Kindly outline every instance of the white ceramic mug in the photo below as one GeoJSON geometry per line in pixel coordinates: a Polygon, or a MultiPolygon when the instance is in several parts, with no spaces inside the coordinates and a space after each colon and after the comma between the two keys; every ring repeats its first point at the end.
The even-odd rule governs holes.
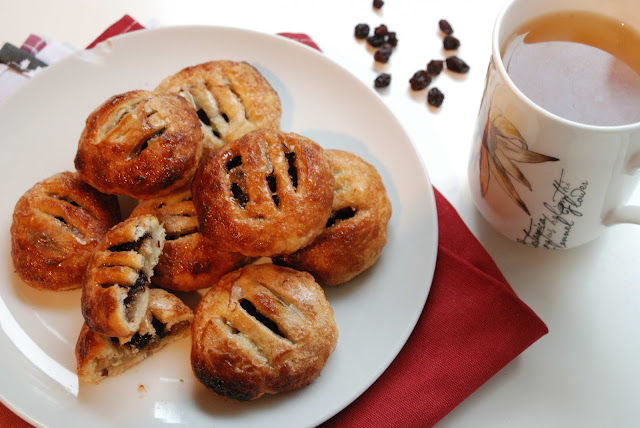
{"type": "Polygon", "coordinates": [[[506,4],[497,19],[493,33],[492,52],[469,165],[469,181],[471,193],[478,209],[491,225],[507,237],[533,247],[560,249],[576,247],[598,237],[606,226],[618,223],[640,223],[640,206],[625,206],[640,177],[640,123],[621,126],[592,126],[566,120],[545,110],[528,99],[512,82],[501,59],[501,49],[508,38],[524,23],[534,17],[558,11],[579,10],[594,12],[622,21],[640,31],[640,10],[635,1],[619,0],[512,0],[506,4]]]}

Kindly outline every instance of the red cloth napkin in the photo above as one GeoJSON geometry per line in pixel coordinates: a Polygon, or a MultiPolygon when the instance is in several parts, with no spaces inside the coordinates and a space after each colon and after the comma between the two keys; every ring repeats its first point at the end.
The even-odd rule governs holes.
{"type": "MultiPolygon", "coordinates": [[[[438,257],[433,281],[427,302],[412,334],[398,356],[376,382],[351,405],[322,425],[326,428],[333,427],[425,427],[434,425],[474,391],[548,331],[547,327],[527,305],[518,298],[490,256],[469,230],[450,203],[434,188],[439,225],[438,257]]],[[[127,15],[100,35],[88,48],[112,36],[144,27],[127,15]]],[[[0,427],[32,427],[0,404],[0,427]]],[[[293,39],[319,50],[318,46],[307,35],[299,33],[279,33],[279,35],[293,39]]]]}
{"type": "Polygon", "coordinates": [[[434,425],[468,396],[539,338],[548,332],[547,327],[528,306],[518,298],[489,255],[465,225],[453,207],[438,191],[434,188],[439,224],[438,255],[434,277],[426,304],[414,330],[398,356],[376,382],[353,403],[326,423],[322,427],[426,427],[434,425]]]}
{"type": "Polygon", "coordinates": [[[91,49],[97,44],[111,37],[122,34],[146,28],[143,26],[130,16],[125,14],[121,19],[116,22],[106,29],[100,36],[87,46],[87,49],[91,49]]]}

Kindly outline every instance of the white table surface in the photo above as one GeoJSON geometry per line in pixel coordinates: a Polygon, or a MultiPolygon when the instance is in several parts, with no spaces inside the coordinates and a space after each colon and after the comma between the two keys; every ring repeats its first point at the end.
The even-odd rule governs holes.
{"type": "Polygon", "coordinates": [[[284,32],[305,32],[315,40],[327,56],[343,66],[369,86],[382,70],[392,75],[392,84],[379,95],[401,122],[422,155],[433,184],[444,194],[495,260],[518,295],[542,318],[551,330],[444,418],[438,425],[442,427],[640,426],[640,227],[627,225],[612,226],[596,241],[570,251],[552,252],[528,248],[502,238],[479,216],[469,195],[466,173],[469,151],[489,58],[492,26],[505,0],[413,0],[387,0],[380,11],[373,10],[371,0],[324,1],[250,0],[221,1],[117,0],[16,1],[0,0],[0,42],[8,41],[18,46],[33,32],[82,49],[108,26],[127,13],[147,27],[201,24],[239,27],[270,33],[284,32]],[[438,111],[426,105],[426,91],[411,92],[407,80],[431,59],[444,57],[437,20],[448,18],[462,44],[457,54],[472,67],[469,73],[457,79],[443,73],[433,83],[445,93],[445,101],[438,111]],[[353,38],[354,25],[363,22],[373,27],[383,23],[398,34],[399,44],[387,65],[374,64],[371,50],[353,38]]]}

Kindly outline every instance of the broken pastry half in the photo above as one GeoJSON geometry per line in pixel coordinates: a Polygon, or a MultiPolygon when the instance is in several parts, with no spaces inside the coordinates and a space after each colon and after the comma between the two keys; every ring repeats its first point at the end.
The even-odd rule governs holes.
{"type": "Polygon", "coordinates": [[[192,330],[191,364],[195,375],[205,386],[219,395],[242,401],[253,400],[266,393],[271,394],[294,390],[306,386],[319,376],[336,345],[338,334],[333,311],[322,290],[310,274],[271,264],[259,264],[246,266],[226,275],[210,289],[200,302],[195,312],[192,330]]]}
{"type": "Polygon", "coordinates": [[[170,343],[189,335],[193,316],[191,309],[182,302],[179,298],[168,292],[161,289],[150,289],[149,294],[149,305],[138,330],[133,335],[123,338],[105,336],[91,330],[86,323],[82,327],[75,349],[78,376],[80,380],[86,382],[97,383],[108,377],[116,376],[127,370],[170,343]]]}
{"type": "Polygon", "coordinates": [[[114,226],[97,245],[89,262],[83,283],[81,306],[85,322],[92,331],[108,336],[128,337],[138,331],[149,306],[149,283],[163,248],[165,239],[165,230],[154,215],[143,215],[130,218],[114,226]]]}

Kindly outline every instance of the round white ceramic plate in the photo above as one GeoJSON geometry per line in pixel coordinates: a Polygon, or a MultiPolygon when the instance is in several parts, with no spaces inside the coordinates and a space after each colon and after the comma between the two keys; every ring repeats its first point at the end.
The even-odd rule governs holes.
{"type": "Polygon", "coordinates": [[[212,427],[296,427],[317,425],[340,411],[366,390],[391,363],[412,331],[426,301],[434,271],[437,251],[437,221],[432,187],[420,159],[409,138],[375,92],[319,52],[282,37],[220,27],[182,27],[140,31],[117,37],[89,51],[80,52],[45,70],[0,105],[0,320],[0,400],[37,426],[63,427],[88,424],[94,428],[105,426],[152,426],[170,423],[212,427]],[[268,79],[281,98],[283,108],[282,129],[308,136],[326,148],[350,150],[374,165],[382,176],[393,206],[386,246],[378,263],[355,280],[336,288],[325,289],[340,331],[338,344],[319,378],[307,387],[291,393],[263,397],[253,402],[238,403],[218,398],[195,380],[189,366],[189,340],[174,343],[119,377],[110,378],[98,385],[79,384],[75,372],[74,346],[83,320],[79,307],[80,291],[44,292],[27,287],[14,273],[10,252],[10,227],[13,208],[19,197],[36,182],[63,170],[71,170],[80,132],[89,113],[111,95],[134,89],[151,89],[165,77],[189,65],[216,59],[244,60],[250,62],[268,79]]]}

